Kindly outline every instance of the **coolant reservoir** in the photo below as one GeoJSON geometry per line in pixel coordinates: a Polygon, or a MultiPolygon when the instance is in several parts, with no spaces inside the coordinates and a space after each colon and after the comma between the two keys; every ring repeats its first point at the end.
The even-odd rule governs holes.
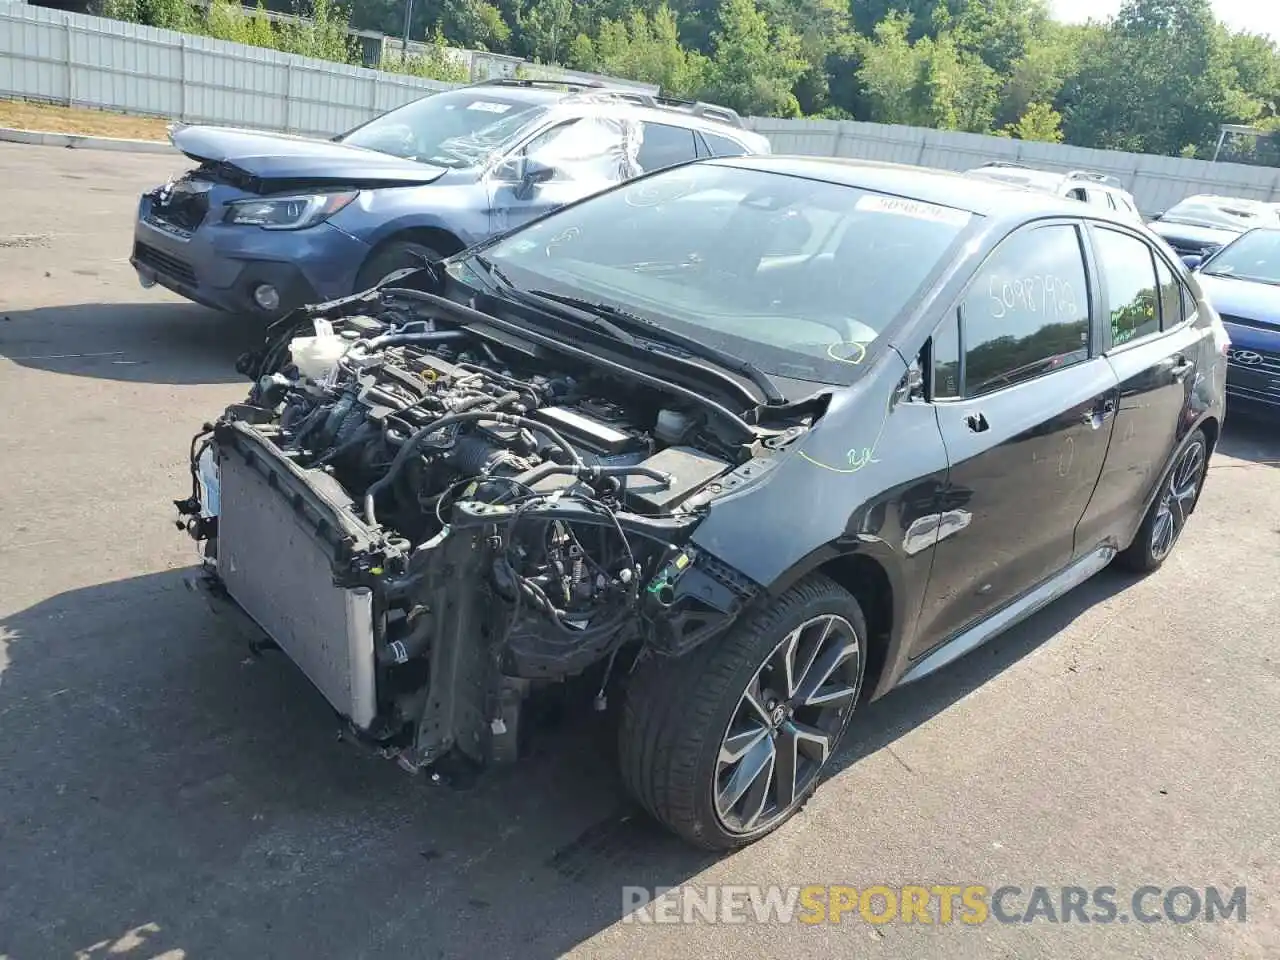
{"type": "Polygon", "coordinates": [[[289,348],[291,359],[303,376],[318,381],[326,378],[350,346],[350,342],[336,334],[331,323],[323,319],[314,319],[315,337],[295,337],[290,341],[289,348]]]}

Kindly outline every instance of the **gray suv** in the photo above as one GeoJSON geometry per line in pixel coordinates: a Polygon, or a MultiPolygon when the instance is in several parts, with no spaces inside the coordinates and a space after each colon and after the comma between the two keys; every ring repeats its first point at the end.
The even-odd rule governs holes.
{"type": "Polygon", "coordinates": [[[399,269],[446,256],[628,178],[701,157],[769,153],[769,141],[746,128],[738,114],[727,108],[594,85],[538,80],[496,80],[430,95],[391,111],[330,141],[222,127],[187,126],[171,133],[173,144],[199,166],[140,197],[131,262],[144,286],[161,285],[189,299],[217,309],[276,316],[304,303],[335,299],[367,288],[399,269]]]}

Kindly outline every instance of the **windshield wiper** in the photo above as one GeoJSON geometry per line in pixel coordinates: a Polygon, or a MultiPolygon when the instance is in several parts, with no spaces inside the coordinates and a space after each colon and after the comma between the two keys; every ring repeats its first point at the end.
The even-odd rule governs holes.
{"type": "MultiPolygon", "coordinates": [[[[759,389],[770,405],[785,404],[786,399],[766,373],[748,360],[663,327],[656,323],[619,307],[582,298],[545,291],[531,290],[527,294],[564,305],[594,316],[598,326],[615,336],[634,345],[673,347],[689,356],[709,361],[727,370],[744,376],[759,389]],[[622,327],[638,328],[651,343],[642,345],[622,327]]],[[[680,358],[680,352],[662,350],[667,353],[680,358]]]]}
{"type": "Polygon", "coordinates": [[[485,271],[489,279],[502,290],[504,296],[540,310],[566,316],[565,306],[574,308],[571,317],[575,321],[595,326],[627,345],[641,350],[644,346],[636,337],[597,313],[570,301],[574,299],[537,291],[525,290],[514,285],[500,268],[482,255],[477,254],[472,257],[485,271]]]}

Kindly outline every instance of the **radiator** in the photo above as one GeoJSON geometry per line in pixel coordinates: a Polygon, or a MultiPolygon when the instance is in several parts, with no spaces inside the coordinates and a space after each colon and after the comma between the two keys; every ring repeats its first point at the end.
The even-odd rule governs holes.
{"type": "Polygon", "coordinates": [[[217,557],[218,573],[231,597],[287,653],[336,710],[361,729],[368,729],[376,714],[372,594],[367,587],[344,589],[333,585],[330,563],[330,547],[304,526],[283,494],[233,450],[219,456],[220,510],[217,557]]]}

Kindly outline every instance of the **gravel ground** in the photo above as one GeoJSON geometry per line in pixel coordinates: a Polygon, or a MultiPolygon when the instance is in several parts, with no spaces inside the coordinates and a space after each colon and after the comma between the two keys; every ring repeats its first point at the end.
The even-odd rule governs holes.
{"type": "Polygon", "coordinates": [[[1223,436],[1198,513],[1170,563],[1140,582],[1108,572],[943,673],[890,696],[866,711],[841,758],[841,769],[793,823],[745,852],[715,860],[688,851],[630,812],[614,775],[607,738],[588,714],[543,734],[539,756],[460,791],[364,757],[339,740],[325,703],[283,656],[254,657],[183,584],[194,558],[192,544],[172,527],[170,499],[184,494],[186,446],[194,427],[243,393],[230,364],[257,336],[252,321],[216,315],[137,284],[127,263],[135,195],[176,170],[169,158],[0,145],[0,624],[0,958],[128,958],[688,956],[1010,957],[1274,957],[1280,954],[1280,736],[1279,732],[1280,434],[1235,418],[1223,436]],[[1247,922],[1123,924],[868,924],[852,912],[840,923],[646,925],[622,922],[623,887],[689,884],[954,884],[1116,886],[1121,904],[1138,885],[1248,887],[1247,922]]]}

